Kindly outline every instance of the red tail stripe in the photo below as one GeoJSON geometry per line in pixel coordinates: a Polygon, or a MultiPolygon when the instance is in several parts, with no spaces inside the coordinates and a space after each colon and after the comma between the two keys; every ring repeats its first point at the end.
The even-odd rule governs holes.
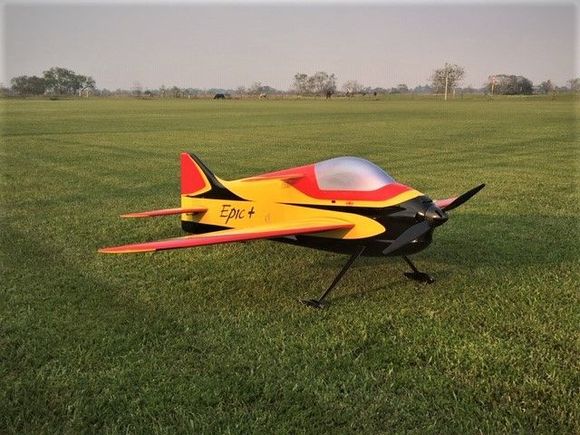
{"type": "Polygon", "coordinates": [[[199,168],[188,153],[181,153],[181,194],[187,194],[194,193],[206,187],[206,181],[204,176],[199,168]]]}

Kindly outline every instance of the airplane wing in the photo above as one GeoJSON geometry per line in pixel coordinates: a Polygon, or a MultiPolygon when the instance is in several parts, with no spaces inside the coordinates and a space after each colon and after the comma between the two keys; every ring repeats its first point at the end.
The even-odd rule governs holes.
{"type": "Polygon", "coordinates": [[[296,221],[291,223],[267,225],[257,227],[241,229],[229,229],[203,234],[192,235],[158,241],[139,243],[99,249],[100,253],[130,253],[151,252],[161,250],[176,249],[215,244],[273,238],[296,235],[322,233],[335,230],[345,230],[354,227],[352,223],[335,219],[318,219],[314,220],[296,221]]]}
{"type": "Polygon", "coordinates": [[[142,218],[164,216],[171,215],[175,215],[185,213],[202,213],[208,210],[207,208],[198,207],[194,208],[177,208],[156,210],[140,212],[130,213],[121,215],[121,217],[126,218],[142,218]]]}

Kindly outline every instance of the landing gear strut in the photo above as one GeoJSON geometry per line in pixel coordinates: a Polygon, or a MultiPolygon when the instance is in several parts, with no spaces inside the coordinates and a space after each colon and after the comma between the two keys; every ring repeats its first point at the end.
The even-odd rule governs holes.
{"type": "Polygon", "coordinates": [[[435,279],[430,275],[424,272],[420,272],[410,259],[406,256],[403,256],[403,258],[411,268],[414,272],[405,272],[404,275],[408,278],[419,282],[424,283],[430,284],[435,282],[435,279]]]}
{"type": "Polygon", "coordinates": [[[320,309],[325,308],[327,304],[324,300],[327,295],[333,290],[342,278],[343,276],[356,260],[364,252],[365,248],[364,246],[353,253],[351,257],[343,267],[329,287],[326,290],[318,299],[301,300],[301,302],[306,305],[311,307],[320,309]]]}

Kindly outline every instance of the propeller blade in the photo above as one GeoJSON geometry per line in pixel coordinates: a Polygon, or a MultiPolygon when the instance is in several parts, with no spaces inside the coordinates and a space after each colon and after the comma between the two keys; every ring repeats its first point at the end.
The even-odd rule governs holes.
{"type": "Polygon", "coordinates": [[[402,233],[398,238],[394,240],[392,244],[386,248],[383,252],[384,255],[387,255],[397,250],[410,243],[421,236],[426,233],[432,228],[428,221],[423,221],[419,223],[414,225],[402,233]]]}
{"type": "Polygon", "coordinates": [[[455,199],[450,203],[444,207],[440,207],[445,211],[449,211],[458,207],[467,201],[485,187],[485,184],[482,184],[464,193],[455,199]]]}

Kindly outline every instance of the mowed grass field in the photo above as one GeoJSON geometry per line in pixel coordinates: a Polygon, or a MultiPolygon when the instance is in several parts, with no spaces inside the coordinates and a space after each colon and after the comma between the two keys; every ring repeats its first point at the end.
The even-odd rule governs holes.
{"type": "Polygon", "coordinates": [[[427,99],[372,100],[246,101],[139,100],[3,101],[1,161],[0,432],[259,433],[483,433],[508,432],[579,433],[579,325],[578,126],[573,100],[515,99],[438,101],[427,99]],[[485,181],[487,187],[471,201],[451,213],[450,221],[438,230],[432,247],[413,257],[419,267],[437,278],[435,285],[419,285],[401,275],[408,269],[401,259],[362,259],[351,269],[333,295],[330,309],[319,311],[298,304],[297,299],[319,295],[346,261],[347,257],[264,241],[140,255],[109,256],[96,253],[99,247],[182,235],[177,217],[124,221],[120,213],[179,206],[179,151],[196,153],[220,178],[231,179],[343,155],[361,156],[377,163],[403,182],[437,199],[452,196],[485,181]]]}

